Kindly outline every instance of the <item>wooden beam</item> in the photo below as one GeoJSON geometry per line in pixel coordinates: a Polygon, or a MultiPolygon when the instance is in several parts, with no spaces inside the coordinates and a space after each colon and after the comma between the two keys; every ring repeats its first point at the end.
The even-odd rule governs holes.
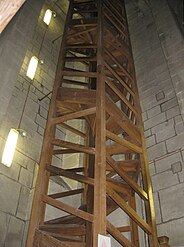
{"type": "Polygon", "coordinates": [[[129,149],[136,153],[142,153],[142,148],[122,138],[121,138],[115,134],[114,134],[111,132],[107,130],[106,131],[106,136],[110,139],[123,146],[124,146],[129,149]]]}
{"type": "Polygon", "coordinates": [[[6,0],[1,0],[0,3],[0,34],[3,31],[10,21],[18,11],[21,7],[24,4],[25,0],[10,0],[12,1],[6,0]]]}
{"type": "Polygon", "coordinates": [[[125,238],[118,229],[108,221],[107,222],[107,230],[121,245],[125,247],[135,247],[126,237],[125,238]]]}
{"type": "Polygon", "coordinates": [[[48,204],[54,207],[66,212],[74,215],[90,222],[93,222],[93,215],[83,211],[79,209],[77,209],[60,201],[58,201],[49,197],[49,196],[44,195],[42,198],[43,201],[48,204]]]}
{"type": "Polygon", "coordinates": [[[94,180],[91,178],[78,174],[77,174],[74,172],[64,170],[64,169],[53,166],[48,166],[47,169],[49,171],[53,174],[62,176],[75,180],[79,182],[88,184],[93,185],[94,185],[94,180]]]}
{"type": "Polygon", "coordinates": [[[107,192],[110,197],[114,200],[125,213],[129,215],[129,217],[133,220],[148,234],[152,234],[152,228],[137,214],[135,210],[134,210],[122,199],[120,195],[119,195],[109,186],[107,186],[107,192]]]}
{"type": "Polygon", "coordinates": [[[96,107],[93,107],[91,108],[79,111],[72,113],[70,113],[60,117],[56,117],[51,120],[51,123],[54,124],[60,124],[60,123],[68,121],[74,119],[79,118],[90,115],[94,114],[96,111],[96,107]]]}
{"type": "Polygon", "coordinates": [[[61,198],[73,195],[77,195],[78,194],[83,193],[84,189],[83,188],[81,189],[71,190],[69,191],[57,193],[51,194],[48,196],[54,199],[61,198]]]}

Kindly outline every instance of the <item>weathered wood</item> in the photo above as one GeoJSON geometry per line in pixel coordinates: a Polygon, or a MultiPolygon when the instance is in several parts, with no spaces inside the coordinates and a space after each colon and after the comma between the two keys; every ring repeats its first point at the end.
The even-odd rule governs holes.
{"type": "Polygon", "coordinates": [[[83,187],[82,189],[78,189],[64,192],[57,193],[51,194],[48,196],[54,199],[61,198],[73,195],[76,195],[82,193],[84,191],[83,187]]]}
{"type": "Polygon", "coordinates": [[[79,209],[77,209],[66,204],[60,201],[58,201],[49,197],[44,195],[42,198],[43,201],[48,204],[54,207],[64,211],[66,212],[74,215],[88,221],[93,222],[94,218],[93,215],[90,214],[79,209]]]}
{"type": "Polygon", "coordinates": [[[82,175],[76,174],[75,172],[69,171],[64,170],[64,169],[53,166],[48,166],[47,169],[48,171],[52,172],[52,174],[63,176],[74,180],[78,181],[82,183],[86,183],[92,185],[94,185],[94,180],[92,178],[86,177],[82,175]]]}
{"type": "Polygon", "coordinates": [[[107,192],[110,197],[126,212],[129,216],[133,220],[148,234],[152,234],[152,228],[137,214],[135,210],[134,210],[128,205],[127,204],[113,189],[108,186],[107,187],[107,192]]]}
{"type": "Polygon", "coordinates": [[[119,230],[108,221],[107,222],[107,230],[121,245],[127,247],[135,247],[127,238],[123,236],[119,230]]]}
{"type": "Polygon", "coordinates": [[[127,183],[142,199],[147,200],[148,200],[148,196],[146,192],[136,183],[128,176],[126,174],[123,169],[124,168],[120,169],[114,160],[109,156],[107,157],[107,161],[109,164],[127,183]]]}
{"type": "Polygon", "coordinates": [[[86,247],[85,243],[73,242],[65,241],[67,242],[62,241],[62,242],[53,237],[46,233],[42,231],[36,230],[35,235],[34,247],[38,247],[42,246],[47,247],[86,247]]]}
{"type": "Polygon", "coordinates": [[[142,153],[142,148],[122,138],[121,138],[115,134],[114,134],[111,132],[107,130],[106,131],[106,136],[110,139],[114,141],[123,146],[124,146],[129,149],[136,153],[142,153]]]}
{"type": "Polygon", "coordinates": [[[95,149],[92,147],[86,147],[82,145],[73,143],[66,141],[65,141],[58,139],[54,139],[51,141],[52,145],[60,146],[61,147],[72,149],[78,151],[79,151],[90,154],[95,154],[95,149]]]}
{"type": "Polygon", "coordinates": [[[57,117],[53,118],[51,121],[52,124],[60,124],[60,123],[68,121],[74,119],[79,118],[93,114],[96,112],[96,107],[91,107],[93,108],[87,108],[89,109],[79,111],[72,113],[64,115],[65,116],[57,117]]]}
{"type": "Polygon", "coordinates": [[[25,0],[10,0],[12,1],[6,0],[1,0],[0,3],[0,34],[8,24],[10,21],[21,7],[24,4],[25,0]]]}

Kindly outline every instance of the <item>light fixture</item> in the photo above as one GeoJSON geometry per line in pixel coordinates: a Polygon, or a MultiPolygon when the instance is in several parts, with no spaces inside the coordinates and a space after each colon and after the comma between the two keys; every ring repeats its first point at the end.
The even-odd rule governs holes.
{"type": "Polygon", "coordinates": [[[26,137],[27,135],[27,134],[24,130],[20,129],[14,129],[12,128],[9,133],[8,136],[3,153],[2,157],[2,161],[1,161],[5,166],[9,167],[11,166],[14,155],[15,150],[17,143],[19,135],[23,136],[21,137],[26,137]]]}
{"type": "Polygon", "coordinates": [[[8,136],[5,146],[2,158],[2,164],[6,165],[5,166],[9,167],[11,166],[14,154],[17,143],[18,138],[19,134],[19,131],[15,129],[11,129],[8,136]]]}
{"type": "Polygon", "coordinates": [[[43,21],[47,24],[45,25],[49,25],[52,17],[53,12],[49,9],[47,9],[45,13],[43,21]]]}
{"type": "Polygon", "coordinates": [[[35,56],[33,56],[30,60],[27,71],[26,75],[32,80],[33,80],[35,75],[38,64],[38,58],[35,56]]]}

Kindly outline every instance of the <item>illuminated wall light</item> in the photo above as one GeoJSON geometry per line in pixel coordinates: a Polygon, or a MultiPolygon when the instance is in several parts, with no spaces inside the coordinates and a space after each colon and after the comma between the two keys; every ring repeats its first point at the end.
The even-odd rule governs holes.
{"type": "Polygon", "coordinates": [[[32,80],[33,80],[35,75],[38,64],[38,58],[34,56],[30,59],[30,61],[28,67],[28,69],[26,75],[32,80]]]}
{"type": "Polygon", "coordinates": [[[47,9],[45,13],[43,21],[48,25],[49,25],[52,17],[53,12],[49,9],[47,9]]]}
{"type": "Polygon", "coordinates": [[[3,153],[2,160],[2,164],[3,164],[8,167],[10,167],[11,166],[14,154],[18,139],[19,133],[19,131],[15,129],[11,129],[8,136],[5,146],[3,153]]]}

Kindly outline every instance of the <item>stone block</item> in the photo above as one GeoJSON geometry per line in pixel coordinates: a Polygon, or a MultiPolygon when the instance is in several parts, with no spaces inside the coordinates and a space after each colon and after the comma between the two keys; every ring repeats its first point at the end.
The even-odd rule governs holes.
{"type": "Polygon", "coordinates": [[[156,172],[155,168],[155,164],[154,163],[150,163],[152,164],[149,164],[149,171],[151,176],[155,174],[156,172]]]}
{"type": "Polygon", "coordinates": [[[184,202],[184,188],[183,184],[178,184],[176,185],[165,189],[159,192],[160,198],[162,215],[163,219],[164,222],[178,218],[184,217],[184,212],[183,208],[184,202]]]}
{"type": "Polygon", "coordinates": [[[158,224],[160,224],[162,222],[161,213],[160,204],[158,194],[158,192],[154,192],[156,193],[153,193],[153,198],[155,210],[156,222],[158,224]]]}
{"type": "Polygon", "coordinates": [[[166,125],[164,129],[163,128],[161,132],[160,130],[157,134],[156,132],[156,139],[157,143],[161,142],[170,138],[176,135],[174,126],[172,125],[166,125]]]}
{"type": "Polygon", "coordinates": [[[171,166],[171,171],[172,169],[173,174],[178,173],[182,171],[182,165],[180,161],[179,162],[173,163],[171,166]]]}
{"type": "Polygon", "coordinates": [[[162,104],[161,103],[161,107],[162,111],[166,111],[178,105],[178,102],[176,97],[172,99],[171,99],[168,101],[162,104]]]}
{"type": "Polygon", "coordinates": [[[154,117],[149,119],[144,122],[144,129],[146,130],[151,128],[157,125],[166,121],[166,117],[165,113],[161,113],[159,114],[154,117]]]}
{"type": "Polygon", "coordinates": [[[161,109],[159,104],[158,106],[154,107],[151,109],[147,111],[148,118],[151,118],[161,113],[161,109]]]}
{"type": "Polygon", "coordinates": [[[144,133],[145,138],[150,137],[152,134],[150,128],[148,131],[147,129],[144,133]]]}
{"type": "Polygon", "coordinates": [[[177,150],[183,148],[184,144],[184,133],[181,134],[176,136],[166,141],[166,144],[168,152],[176,151],[177,150]]]}
{"type": "Polygon", "coordinates": [[[11,167],[8,167],[0,163],[0,169],[1,173],[10,178],[16,181],[18,180],[20,169],[20,165],[16,164],[13,160],[12,166],[11,164],[11,167]]]}
{"type": "Polygon", "coordinates": [[[26,169],[25,170],[22,166],[20,174],[19,181],[22,185],[26,185],[25,186],[30,188],[32,187],[33,177],[33,173],[32,173],[26,169]]]}
{"type": "Polygon", "coordinates": [[[147,112],[143,112],[145,113],[142,113],[142,119],[143,121],[147,120],[147,112]]]}
{"type": "Polygon", "coordinates": [[[7,213],[11,214],[15,214],[17,208],[18,200],[20,192],[21,185],[14,181],[8,178],[1,174],[0,175],[0,195],[1,201],[0,206],[0,210],[7,213]]]}
{"type": "Polygon", "coordinates": [[[46,119],[42,117],[38,114],[37,115],[36,120],[35,120],[37,124],[43,128],[45,128],[46,124],[46,119]]]}
{"type": "Polygon", "coordinates": [[[166,111],[166,115],[167,119],[169,119],[177,116],[181,114],[179,106],[176,106],[166,111]]]}
{"type": "Polygon", "coordinates": [[[163,91],[162,91],[156,94],[156,100],[159,101],[164,99],[165,97],[165,95],[163,91]]]}
{"type": "Polygon", "coordinates": [[[146,139],[146,147],[148,148],[156,144],[156,142],[155,135],[153,135],[147,138],[146,139]]]}
{"type": "Polygon", "coordinates": [[[178,218],[180,219],[175,219],[171,221],[165,222],[167,223],[160,224],[157,226],[158,232],[158,236],[168,236],[169,238],[169,242],[170,246],[180,246],[182,247],[184,242],[184,236],[183,232],[184,222],[184,218],[178,218]]]}
{"type": "Polygon", "coordinates": [[[30,189],[24,186],[22,186],[20,193],[20,195],[18,205],[16,217],[23,220],[26,220],[27,214],[28,202],[30,193],[30,189]]]}
{"type": "Polygon", "coordinates": [[[174,119],[169,119],[171,120],[168,120],[162,123],[157,125],[158,126],[154,126],[151,130],[152,134],[155,134],[161,131],[162,131],[170,125],[174,125],[174,119]]]}
{"type": "Polygon", "coordinates": [[[153,160],[165,154],[166,154],[166,147],[164,142],[157,144],[147,149],[149,161],[152,160],[153,160]]]}
{"type": "Polygon", "coordinates": [[[41,115],[43,118],[47,119],[48,113],[48,111],[42,107],[40,107],[39,110],[40,117],[41,115]]]}
{"type": "Polygon", "coordinates": [[[152,177],[152,181],[153,189],[154,193],[155,191],[159,191],[166,188],[179,183],[178,179],[177,174],[173,174],[172,171],[165,171],[165,172],[157,174],[153,176],[152,177]]]}
{"type": "Polygon", "coordinates": [[[178,162],[182,162],[182,160],[181,153],[177,153],[175,154],[169,155],[166,157],[165,157],[162,159],[155,162],[156,170],[156,172],[163,172],[167,170],[170,170],[171,169],[171,165],[178,162]]]}
{"type": "Polygon", "coordinates": [[[12,216],[11,215],[9,224],[6,238],[4,247],[19,247],[21,246],[23,230],[24,230],[24,223],[23,221],[12,216]]]}
{"type": "Polygon", "coordinates": [[[10,215],[6,214],[7,213],[0,212],[0,246],[4,246],[4,243],[6,236],[7,231],[10,218],[10,215]]]}

